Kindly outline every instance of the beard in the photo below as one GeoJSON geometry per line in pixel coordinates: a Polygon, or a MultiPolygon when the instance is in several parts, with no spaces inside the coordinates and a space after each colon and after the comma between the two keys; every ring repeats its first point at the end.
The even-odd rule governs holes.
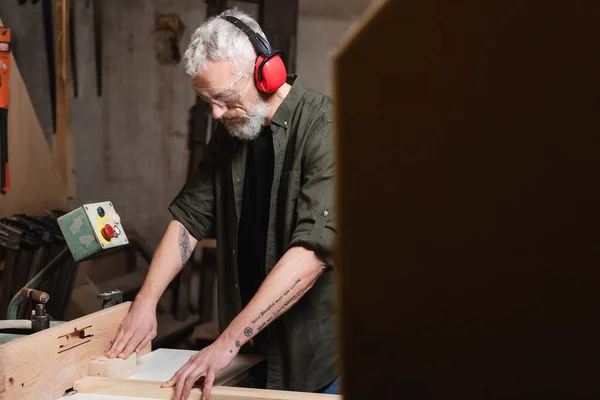
{"type": "Polygon", "coordinates": [[[246,115],[234,114],[227,115],[222,118],[223,123],[228,132],[234,137],[244,140],[249,141],[256,139],[259,135],[262,129],[264,123],[270,112],[270,106],[260,98],[258,98],[253,106],[249,110],[246,115]]]}

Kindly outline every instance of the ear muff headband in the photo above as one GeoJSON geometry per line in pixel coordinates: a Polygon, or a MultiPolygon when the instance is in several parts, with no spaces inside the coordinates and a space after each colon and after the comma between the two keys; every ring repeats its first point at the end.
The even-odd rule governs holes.
{"type": "Polygon", "coordinates": [[[239,29],[243,31],[249,38],[252,43],[259,52],[261,54],[266,56],[271,55],[272,51],[267,41],[259,34],[251,29],[247,25],[237,18],[230,16],[226,16],[225,19],[235,25],[239,29]]]}
{"type": "Polygon", "coordinates": [[[246,34],[258,53],[257,59],[255,62],[255,83],[258,89],[264,92],[273,92],[283,85],[286,80],[287,72],[282,57],[284,52],[280,51],[273,51],[267,41],[259,34],[251,29],[243,22],[237,18],[230,16],[225,16],[224,18],[246,34]]]}

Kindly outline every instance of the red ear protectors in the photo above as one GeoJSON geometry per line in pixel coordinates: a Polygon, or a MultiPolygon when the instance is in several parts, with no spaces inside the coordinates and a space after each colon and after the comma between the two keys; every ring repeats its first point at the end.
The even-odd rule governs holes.
{"type": "Polygon", "coordinates": [[[245,33],[249,38],[254,47],[258,53],[258,57],[255,63],[254,74],[255,85],[260,91],[270,93],[274,92],[285,83],[287,72],[282,57],[283,51],[273,51],[266,40],[259,34],[251,29],[239,19],[231,16],[226,16],[225,19],[233,24],[245,33]]]}

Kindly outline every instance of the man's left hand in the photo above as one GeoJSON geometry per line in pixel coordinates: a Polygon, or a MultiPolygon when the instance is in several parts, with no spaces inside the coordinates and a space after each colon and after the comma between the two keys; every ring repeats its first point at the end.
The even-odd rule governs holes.
{"type": "Polygon", "coordinates": [[[237,354],[238,349],[224,344],[222,340],[217,339],[214,343],[200,351],[189,359],[188,362],[179,369],[170,380],[162,384],[161,387],[171,387],[175,386],[175,393],[174,400],[186,400],[195,382],[204,376],[203,399],[209,399],[210,394],[216,375],[230,364],[237,354]]]}

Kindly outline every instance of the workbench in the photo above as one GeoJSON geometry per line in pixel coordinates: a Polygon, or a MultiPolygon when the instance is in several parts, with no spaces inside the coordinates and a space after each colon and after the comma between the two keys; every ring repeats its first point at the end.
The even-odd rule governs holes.
{"type": "MultiPolygon", "coordinates": [[[[174,388],[160,388],[161,384],[171,378],[196,352],[188,350],[164,349],[151,350],[150,345],[126,359],[106,359],[105,354],[109,349],[119,327],[129,311],[132,303],[126,302],[0,345],[0,400],[121,400],[144,399],[173,399],[174,388]]],[[[211,400],[282,400],[335,399],[341,396],[236,387],[232,385],[242,384],[249,375],[249,369],[265,359],[257,355],[238,355],[229,366],[216,376],[211,395],[211,400]]],[[[200,388],[193,388],[188,400],[200,400],[202,396],[200,388]]]]}

